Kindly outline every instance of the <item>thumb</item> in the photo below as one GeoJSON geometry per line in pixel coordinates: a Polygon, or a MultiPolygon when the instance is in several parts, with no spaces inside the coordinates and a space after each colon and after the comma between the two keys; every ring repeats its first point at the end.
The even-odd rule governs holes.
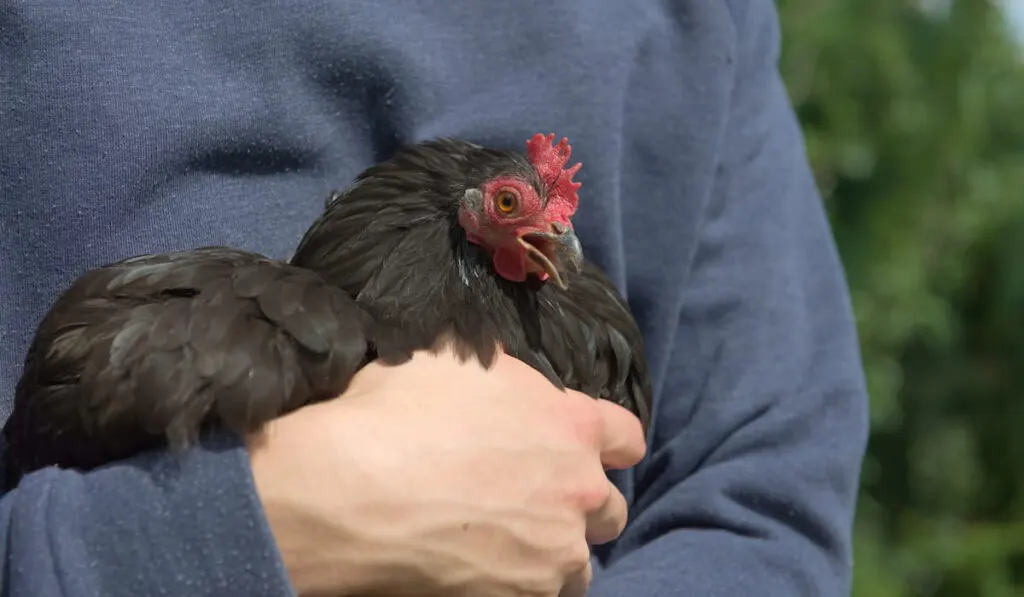
{"type": "Polygon", "coordinates": [[[647,447],[641,422],[637,417],[621,406],[607,400],[599,399],[594,402],[601,427],[599,445],[602,463],[606,469],[624,469],[635,465],[642,460],[646,452],[647,447]]]}

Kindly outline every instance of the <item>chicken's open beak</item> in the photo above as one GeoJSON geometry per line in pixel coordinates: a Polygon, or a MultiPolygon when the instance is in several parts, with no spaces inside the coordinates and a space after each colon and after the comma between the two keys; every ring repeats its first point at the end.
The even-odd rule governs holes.
{"type": "Polygon", "coordinates": [[[538,270],[545,272],[561,289],[566,289],[568,285],[565,278],[565,274],[579,272],[582,266],[583,258],[582,246],[572,227],[561,223],[554,223],[551,232],[539,231],[527,231],[518,236],[517,240],[525,250],[527,255],[538,270]]]}

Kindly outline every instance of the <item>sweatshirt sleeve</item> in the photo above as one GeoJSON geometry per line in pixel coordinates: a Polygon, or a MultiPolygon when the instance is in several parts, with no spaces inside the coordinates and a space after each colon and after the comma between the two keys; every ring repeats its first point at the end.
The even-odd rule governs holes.
{"type": "Polygon", "coordinates": [[[166,452],[154,452],[83,474],[48,468],[25,477],[17,488],[0,497],[0,596],[135,597],[145,595],[240,596],[282,596],[293,595],[252,482],[246,451],[235,436],[207,438],[202,446],[178,458],[166,452]]]}
{"type": "Polygon", "coordinates": [[[851,579],[851,530],[861,462],[867,439],[867,399],[848,290],[823,208],[808,166],[800,130],[777,68],[780,36],[776,10],[771,0],[732,1],[736,38],[735,75],[712,194],[704,214],[698,247],[688,274],[669,371],[657,398],[648,456],[634,471],[634,497],[630,524],[611,549],[600,552],[604,568],[598,572],[589,597],[700,595],[704,597],[837,597],[849,594],[851,579]]]}

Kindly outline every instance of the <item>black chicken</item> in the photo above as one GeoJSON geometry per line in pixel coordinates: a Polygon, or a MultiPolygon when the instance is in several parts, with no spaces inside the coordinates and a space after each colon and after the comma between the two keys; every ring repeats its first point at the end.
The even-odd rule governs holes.
{"type": "Polygon", "coordinates": [[[177,450],[189,446],[205,426],[218,425],[242,434],[303,405],[339,395],[359,368],[373,359],[399,364],[415,351],[450,341],[460,356],[491,364],[499,348],[526,362],[557,384],[620,403],[648,423],[651,394],[641,335],[621,295],[595,266],[585,262],[570,220],[577,207],[579,183],[571,180],[581,165],[566,168],[571,149],[565,138],[553,145],[554,135],[537,135],[527,142],[527,155],[446,139],[414,145],[362,173],[348,190],[333,195],[288,264],[245,251],[217,247],[133,258],[84,273],[56,302],[38,328],[16,390],[14,411],[5,426],[4,485],[12,488],[26,472],[49,465],[87,469],[166,443],[177,450]]]}

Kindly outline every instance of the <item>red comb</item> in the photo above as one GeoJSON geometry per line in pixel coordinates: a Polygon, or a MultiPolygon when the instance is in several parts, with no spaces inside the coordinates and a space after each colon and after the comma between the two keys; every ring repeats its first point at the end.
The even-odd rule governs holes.
{"type": "Polygon", "coordinates": [[[566,217],[571,216],[576,210],[578,203],[577,191],[583,184],[579,182],[575,182],[571,179],[582,168],[582,163],[577,163],[569,168],[565,168],[571,153],[571,147],[564,136],[557,145],[553,144],[555,134],[544,135],[538,133],[526,142],[528,158],[539,173],[542,180],[548,188],[549,204],[555,203],[566,217]]]}

